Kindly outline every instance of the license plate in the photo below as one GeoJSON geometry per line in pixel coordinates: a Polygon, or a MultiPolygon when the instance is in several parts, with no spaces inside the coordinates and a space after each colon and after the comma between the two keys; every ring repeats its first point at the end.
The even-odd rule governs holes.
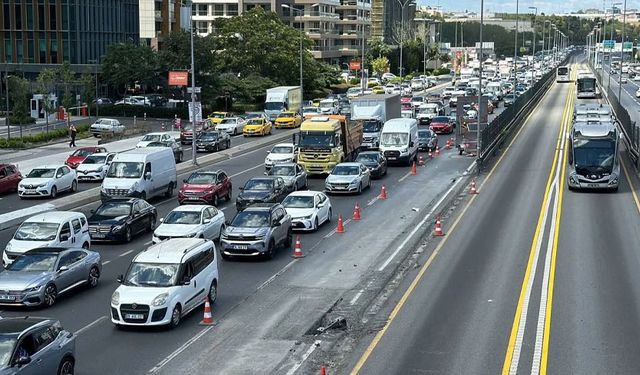
{"type": "Polygon", "coordinates": [[[129,319],[140,320],[144,319],[144,315],[142,314],[125,314],[125,318],[129,319]]]}
{"type": "Polygon", "coordinates": [[[594,183],[590,183],[586,185],[588,186],[586,187],[596,188],[600,186],[599,184],[594,183]]]}
{"type": "Polygon", "coordinates": [[[92,237],[97,238],[105,238],[106,236],[105,234],[97,233],[96,233],[92,235],[92,237]]]}
{"type": "Polygon", "coordinates": [[[388,160],[396,160],[396,157],[388,157],[388,160]]]}
{"type": "Polygon", "coordinates": [[[32,194],[36,193],[36,190],[34,189],[26,189],[25,191],[26,193],[30,193],[32,194]]]}
{"type": "Polygon", "coordinates": [[[246,250],[248,249],[248,245],[234,245],[234,248],[237,249],[242,250],[246,250]]]}
{"type": "Polygon", "coordinates": [[[6,295],[0,295],[0,301],[14,301],[16,300],[16,296],[6,295]]]}

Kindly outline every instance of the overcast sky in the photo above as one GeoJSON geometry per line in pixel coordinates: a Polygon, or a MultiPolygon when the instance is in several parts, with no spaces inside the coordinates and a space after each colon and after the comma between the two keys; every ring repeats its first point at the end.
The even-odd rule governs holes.
{"type": "MultiPolygon", "coordinates": [[[[603,0],[542,0],[538,1],[528,0],[519,0],[519,8],[521,13],[532,12],[527,8],[535,5],[538,9],[538,13],[564,13],[583,9],[594,8],[603,9],[603,0]]],[[[445,11],[462,11],[466,10],[479,12],[480,8],[480,0],[418,0],[419,5],[442,6],[445,11]]],[[[484,0],[484,6],[485,12],[504,12],[515,13],[516,5],[516,0],[484,0]]],[[[640,0],[629,0],[627,3],[627,8],[638,8],[640,4],[640,0]]],[[[618,0],[613,1],[605,0],[608,9],[613,2],[623,2],[618,0]]]]}

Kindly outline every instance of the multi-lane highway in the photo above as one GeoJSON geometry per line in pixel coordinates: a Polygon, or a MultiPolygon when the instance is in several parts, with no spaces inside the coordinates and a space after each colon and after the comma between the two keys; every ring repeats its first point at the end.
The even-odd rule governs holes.
{"type": "Polygon", "coordinates": [[[386,311],[390,320],[363,341],[343,372],[355,374],[411,374],[426,373],[461,374],[547,374],[630,374],[640,372],[640,361],[635,350],[639,343],[636,332],[640,323],[640,314],[636,302],[640,294],[637,270],[640,264],[637,250],[640,206],[637,197],[638,179],[628,159],[623,157],[623,173],[619,193],[571,192],[567,189],[565,171],[567,152],[566,136],[571,124],[575,84],[554,84],[493,168],[483,173],[478,195],[467,198],[461,208],[445,225],[446,237],[432,242],[432,247],[417,263],[422,264],[392,297],[386,311]]]}

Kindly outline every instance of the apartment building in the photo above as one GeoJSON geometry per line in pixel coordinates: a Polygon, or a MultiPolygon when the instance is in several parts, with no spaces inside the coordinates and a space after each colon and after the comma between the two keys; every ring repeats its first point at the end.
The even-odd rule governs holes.
{"type": "Polygon", "coordinates": [[[160,47],[164,36],[174,31],[179,31],[181,27],[181,0],[139,0],[139,25],[140,39],[147,44],[156,49],[160,47]]]}
{"type": "Polygon", "coordinates": [[[371,33],[372,37],[381,39],[390,44],[394,44],[394,34],[397,33],[404,13],[404,17],[405,25],[410,25],[415,17],[416,10],[415,6],[409,6],[410,0],[402,0],[402,3],[406,4],[403,8],[399,0],[372,0],[371,27],[371,33]]]}

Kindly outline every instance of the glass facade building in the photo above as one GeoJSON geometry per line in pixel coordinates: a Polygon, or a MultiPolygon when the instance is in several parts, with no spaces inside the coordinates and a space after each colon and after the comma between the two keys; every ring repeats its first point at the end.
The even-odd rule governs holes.
{"type": "Polygon", "coordinates": [[[72,64],[90,64],[101,59],[110,44],[129,41],[137,43],[139,39],[139,15],[138,0],[0,0],[3,4],[0,8],[0,19],[2,23],[0,30],[0,63],[19,64],[60,64],[66,61],[72,64]]]}

